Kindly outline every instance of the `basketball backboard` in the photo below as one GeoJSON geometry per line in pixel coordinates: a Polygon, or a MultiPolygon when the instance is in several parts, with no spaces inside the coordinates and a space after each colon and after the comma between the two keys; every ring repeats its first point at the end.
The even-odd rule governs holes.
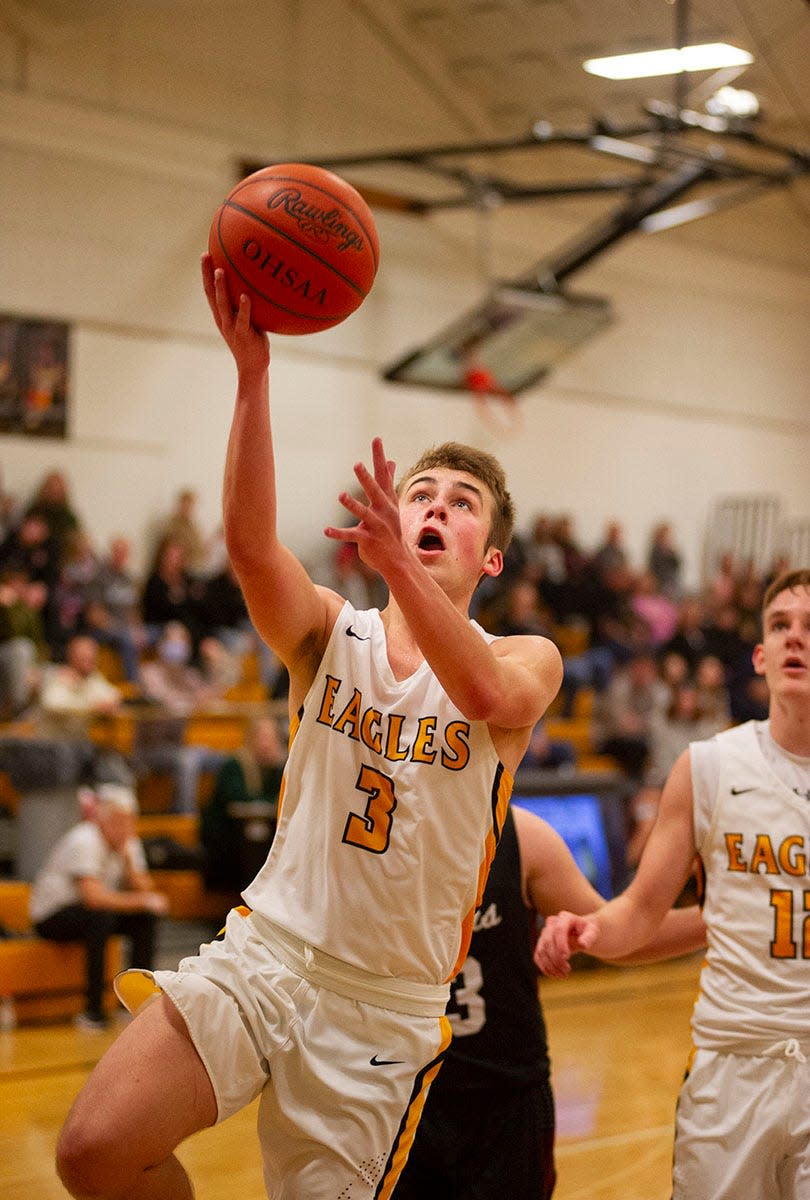
{"type": "Polygon", "coordinates": [[[506,392],[514,395],[540,381],[565,356],[613,320],[608,300],[598,297],[500,286],[493,290],[479,306],[464,315],[429,341],[384,370],[383,377],[391,381],[448,390],[468,391],[470,367],[484,368],[506,392]]]}

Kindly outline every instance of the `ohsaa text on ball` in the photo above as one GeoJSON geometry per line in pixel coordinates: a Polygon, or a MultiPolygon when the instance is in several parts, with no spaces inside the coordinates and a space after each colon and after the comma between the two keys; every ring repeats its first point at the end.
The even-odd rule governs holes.
{"type": "Polygon", "coordinates": [[[270,277],[282,286],[314,303],[322,305],[326,304],[326,288],[322,287],[316,290],[309,290],[314,286],[309,278],[303,278],[295,268],[286,265],[283,259],[275,257],[270,251],[266,251],[256,239],[249,238],[243,243],[242,252],[262,271],[266,271],[270,277]]]}

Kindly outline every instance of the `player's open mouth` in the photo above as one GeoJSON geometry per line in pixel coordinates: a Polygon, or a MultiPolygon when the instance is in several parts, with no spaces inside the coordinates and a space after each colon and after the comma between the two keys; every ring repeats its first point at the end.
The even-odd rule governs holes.
{"type": "Polygon", "coordinates": [[[431,552],[443,551],[445,547],[441,535],[436,531],[432,529],[424,529],[420,536],[418,543],[418,549],[422,551],[431,552]]]}
{"type": "Polygon", "coordinates": [[[804,661],[797,656],[791,656],[784,660],[783,665],[783,669],[792,673],[806,670],[806,665],[804,661]]]}

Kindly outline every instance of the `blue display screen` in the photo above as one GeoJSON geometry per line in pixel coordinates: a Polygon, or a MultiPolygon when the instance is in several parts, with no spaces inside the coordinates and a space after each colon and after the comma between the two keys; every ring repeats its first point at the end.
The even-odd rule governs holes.
{"type": "Polygon", "coordinates": [[[573,793],[562,795],[512,795],[512,803],[528,810],[548,822],[564,839],[580,869],[602,896],[609,900],[613,894],[610,853],[601,804],[597,795],[573,793]]]}

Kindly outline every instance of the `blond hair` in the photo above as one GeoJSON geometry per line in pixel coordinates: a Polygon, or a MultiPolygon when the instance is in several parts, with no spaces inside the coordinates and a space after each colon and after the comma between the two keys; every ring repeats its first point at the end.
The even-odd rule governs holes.
{"type": "Polygon", "coordinates": [[[802,587],[810,588],[810,568],[801,568],[784,573],[774,579],[765,591],[762,602],[762,611],[763,615],[778,594],[786,590],[795,590],[802,587]]]}
{"type": "Polygon", "coordinates": [[[489,543],[502,551],[506,550],[512,538],[515,516],[514,504],[507,488],[505,473],[500,463],[492,454],[458,442],[447,442],[426,450],[400,480],[397,491],[401,495],[408,480],[420,473],[436,468],[445,468],[466,473],[483,483],[492,495],[494,502],[492,525],[488,537],[489,543]]]}

